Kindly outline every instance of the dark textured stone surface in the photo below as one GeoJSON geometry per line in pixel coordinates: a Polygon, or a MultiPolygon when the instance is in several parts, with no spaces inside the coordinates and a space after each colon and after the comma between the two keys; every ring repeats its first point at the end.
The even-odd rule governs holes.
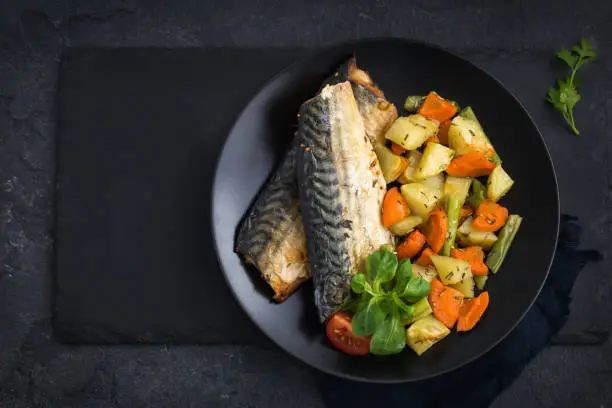
{"type": "MultiPolygon", "coordinates": [[[[54,103],[58,58],[65,45],[200,47],[213,45],[258,47],[315,46],[348,38],[390,35],[428,40],[467,55],[477,62],[500,55],[488,68],[499,74],[506,60],[520,65],[515,75],[500,78],[524,101],[540,126],[554,113],[540,99],[558,71],[545,57],[584,36],[593,39],[603,57],[584,74],[583,101],[578,105],[576,119],[584,134],[575,138],[560,125],[542,128],[557,166],[564,210],[586,219],[585,247],[599,248],[606,256],[605,262],[585,270],[576,285],[568,330],[610,328],[610,176],[612,93],[612,32],[607,26],[612,15],[612,3],[606,0],[580,2],[567,0],[511,2],[459,1],[384,1],[333,2],[324,6],[321,0],[307,2],[253,1],[207,2],[195,1],[158,3],[133,0],[48,2],[43,0],[0,0],[0,234],[3,240],[0,252],[0,407],[51,407],[228,406],[321,406],[307,368],[277,350],[228,346],[202,347],[71,347],[58,344],[50,336],[50,282],[54,125],[54,103]]],[[[600,347],[550,347],[528,366],[520,379],[493,404],[497,407],[540,407],[609,406],[612,402],[612,341],[600,347]]]]}

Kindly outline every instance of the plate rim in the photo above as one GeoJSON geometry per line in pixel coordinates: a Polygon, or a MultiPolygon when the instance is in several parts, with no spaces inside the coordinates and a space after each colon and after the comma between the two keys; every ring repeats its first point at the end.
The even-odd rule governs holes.
{"type": "Polygon", "coordinates": [[[353,375],[329,369],[315,362],[307,361],[282,345],[265,329],[261,327],[247,306],[236,292],[230,280],[221,258],[216,227],[211,225],[213,242],[216,258],[224,279],[232,294],[240,306],[257,328],[262,332],[277,346],[286,353],[304,364],[332,376],[365,383],[386,384],[398,384],[416,382],[433,378],[446,374],[471,363],[485,355],[504,340],[520,324],[536,302],[547,280],[557,251],[560,228],[561,210],[558,181],[554,163],[547,144],[539,127],[525,106],[514,93],[500,80],[486,69],[467,58],[438,45],[421,40],[398,37],[366,37],[368,38],[352,39],[328,43],[314,48],[308,49],[305,55],[297,59],[269,78],[242,107],[227,134],[214,167],[211,197],[210,218],[214,220],[219,179],[218,175],[223,155],[229,141],[229,136],[233,134],[238,124],[263,89],[280,78],[318,55],[358,45],[360,46],[384,42],[398,43],[404,46],[418,46],[430,48],[447,54],[462,61],[484,74],[503,88],[526,115],[541,141],[550,165],[554,186],[556,206],[552,209],[556,211],[553,249],[549,258],[544,277],[528,306],[517,320],[501,336],[479,352],[464,361],[429,375],[402,379],[379,379],[353,375]]]}

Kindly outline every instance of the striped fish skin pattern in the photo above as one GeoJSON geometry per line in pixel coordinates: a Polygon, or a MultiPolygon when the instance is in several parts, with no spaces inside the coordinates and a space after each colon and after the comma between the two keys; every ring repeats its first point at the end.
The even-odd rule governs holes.
{"type": "Polygon", "coordinates": [[[296,164],[300,196],[300,205],[305,227],[307,249],[315,288],[315,301],[322,323],[345,301],[350,292],[350,280],[353,275],[363,270],[367,257],[382,245],[392,243],[392,235],[381,223],[381,204],[387,189],[372,144],[366,135],[364,124],[355,99],[350,82],[344,82],[327,86],[316,96],[301,106],[297,137],[303,145],[297,153],[296,164]]]}
{"type": "MultiPolygon", "coordinates": [[[[259,271],[274,291],[274,300],[281,303],[304,282],[310,278],[305,237],[301,214],[299,210],[299,193],[297,183],[295,162],[299,141],[295,140],[271,178],[262,189],[251,210],[239,228],[236,246],[236,252],[242,255],[247,263],[253,264],[259,271]]],[[[365,126],[367,137],[373,142],[384,138],[384,133],[397,117],[397,110],[394,105],[388,102],[367,73],[357,67],[355,58],[352,57],[339,67],[337,71],[326,80],[324,85],[341,83],[349,79],[365,126]]]]}
{"type": "Polygon", "coordinates": [[[304,229],[300,211],[295,168],[296,164],[297,146],[295,141],[274,173],[257,198],[250,212],[241,224],[236,241],[236,252],[242,254],[246,262],[254,265],[259,271],[275,292],[274,299],[280,303],[284,300],[303,282],[310,278],[304,229]]]}

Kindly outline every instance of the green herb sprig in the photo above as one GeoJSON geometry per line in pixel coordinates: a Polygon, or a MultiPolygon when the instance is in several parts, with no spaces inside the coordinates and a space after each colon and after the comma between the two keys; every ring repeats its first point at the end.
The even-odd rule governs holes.
{"type": "Polygon", "coordinates": [[[371,354],[384,355],[400,353],[406,346],[404,323],[410,320],[414,315],[414,307],[410,304],[419,300],[428,295],[431,289],[429,283],[422,278],[413,275],[411,262],[407,259],[399,261],[396,255],[387,248],[382,248],[369,256],[366,263],[366,273],[354,275],[350,285],[355,295],[345,305],[345,310],[349,309],[355,313],[352,319],[352,330],[359,336],[371,336],[370,350],[371,354]]]}
{"type": "Polygon", "coordinates": [[[571,69],[571,73],[564,79],[560,77],[557,81],[557,87],[550,88],[546,98],[556,109],[560,111],[568,124],[575,134],[578,135],[579,131],[576,126],[573,114],[574,106],[580,101],[581,97],[577,89],[581,84],[576,72],[586,63],[595,59],[597,55],[589,41],[583,39],[579,44],[572,47],[571,50],[567,49],[563,49],[557,52],[556,56],[568,64],[571,69]]]}

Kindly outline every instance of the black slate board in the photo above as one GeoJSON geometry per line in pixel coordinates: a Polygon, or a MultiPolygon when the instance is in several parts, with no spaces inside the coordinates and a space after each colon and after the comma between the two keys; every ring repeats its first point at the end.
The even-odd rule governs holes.
{"type": "Polygon", "coordinates": [[[234,119],[255,91],[276,72],[296,58],[298,53],[213,49],[205,50],[128,49],[114,50],[90,49],[67,49],[60,72],[57,144],[56,257],[54,324],[56,337],[65,342],[119,342],[268,343],[234,300],[219,271],[210,231],[210,184],[220,150],[234,119]]]}
{"type": "MultiPolygon", "coordinates": [[[[54,310],[54,332],[61,341],[76,343],[124,343],[141,342],[270,344],[241,311],[228,289],[218,268],[210,234],[210,187],[214,166],[230,127],[243,106],[270,77],[303,54],[301,49],[188,49],[132,48],[111,50],[95,49],[67,49],[60,68],[57,144],[56,259],[54,310]]],[[[603,136],[599,121],[582,120],[583,133],[579,139],[567,132],[557,114],[542,99],[558,65],[551,65],[550,54],[478,54],[471,59],[497,76],[520,98],[536,121],[548,143],[559,179],[562,212],[579,216],[586,228],[584,247],[606,251],[609,228],[607,204],[600,189],[582,187],[585,179],[592,185],[606,185],[608,161],[601,156],[603,136]]],[[[576,286],[574,299],[584,299],[573,306],[567,328],[577,333],[599,327],[606,320],[610,309],[610,283],[602,263],[583,270],[576,286]],[[595,298],[588,294],[594,286],[600,291],[595,298]]],[[[596,84],[587,83],[581,90],[589,100],[594,98],[596,84]]],[[[599,119],[601,107],[584,105],[578,109],[587,111],[599,119]]]]}

